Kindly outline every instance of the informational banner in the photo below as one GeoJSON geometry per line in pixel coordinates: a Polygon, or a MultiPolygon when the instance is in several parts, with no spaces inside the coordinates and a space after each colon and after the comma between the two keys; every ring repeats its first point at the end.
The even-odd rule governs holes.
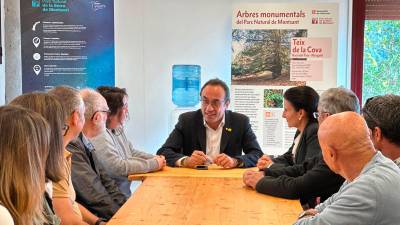
{"type": "Polygon", "coordinates": [[[231,67],[232,105],[235,111],[243,113],[249,116],[252,127],[262,148],[266,154],[275,155],[284,153],[292,145],[295,128],[288,128],[286,120],[282,118],[283,106],[283,94],[290,87],[301,85],[308,85],[320,92],[330,87],[336,87],[337,67],[338,7],[338,3],[263,3],[261,4],[239,4],[234,7],[232,22],[232,63],[231,67]]]}
{"type": "Polygon", "coordinates": [[[114,86],[115,82],[114,31],[114,13],[113,0],[30,0],[20,1],[21,13],[21,43],[22,65],[22,84],[23,92],[44,91],[58,85],[69,85],[77,88],[88,87],[96,87],[100,85],[107,85],[114,86]]]}

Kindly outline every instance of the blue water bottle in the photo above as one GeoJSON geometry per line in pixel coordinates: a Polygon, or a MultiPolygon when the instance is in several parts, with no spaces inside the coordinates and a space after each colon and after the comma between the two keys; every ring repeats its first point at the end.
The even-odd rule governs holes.
{"type": "Polygon", "coordinates": [[[201,68],[199,65],[173,65],[172,70],[173,81],[172,90],[172,99],[173,103],[179,107],[191,107],[197,105],[199,101],[200,80],[201,68]]]}

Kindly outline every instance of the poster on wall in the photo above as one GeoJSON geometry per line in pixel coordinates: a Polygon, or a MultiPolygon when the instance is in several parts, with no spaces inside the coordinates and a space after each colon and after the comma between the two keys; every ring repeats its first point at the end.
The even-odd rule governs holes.
{"type": "Polygon", "coordinates": [[[87,87],[95,88],[100,85],[107,85],[114,86],[115,82],[114,30],[114,11],[113,0],[93,0],[89,1],[79,0],[31,0],[20,2],[21,22],[21,45],[22,67],[22,86],[23,92],[44,91],[58,85],[67,85],[78,88],[87,87]]]}
{"type": "Polygon", "coordinates": [[[283,95],[288,88],[301,85],[309,85],[319,92],[336,86],[337,72],[337,55],[338,23],[338,3],[317,3],[313,4],[299,3],[263,3],[261,4],[239,4],[234,6],[232,18],[232,55],[231,72],[232,106],[235,111],[245,114],[249,117],[252,127],[263,150],[266,154],[273,155],[283,154],[292,144],[296,128],[289,128],[286,121],[282,116],[284,104],[283,95]]]}

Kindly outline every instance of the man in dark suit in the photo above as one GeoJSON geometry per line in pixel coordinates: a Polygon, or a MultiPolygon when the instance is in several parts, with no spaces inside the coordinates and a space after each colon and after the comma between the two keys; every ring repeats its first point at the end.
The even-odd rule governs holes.
{"type": "Polygon", "coordinates": [[[214,163],[225,168],[246,167],[254,167],[259,157],[263,154],[249,123],[249,119],[244,115],[226,110],[230,102],[229,88],[224,82],[218,79],[212,79],[205,83],[201,90],[201,109],[196,111],[188,112],[181,115],[174,129],[164,144],[157,152],[158,155],[164,155],[169,166],[192,167],[209,163],[214,163]]]}

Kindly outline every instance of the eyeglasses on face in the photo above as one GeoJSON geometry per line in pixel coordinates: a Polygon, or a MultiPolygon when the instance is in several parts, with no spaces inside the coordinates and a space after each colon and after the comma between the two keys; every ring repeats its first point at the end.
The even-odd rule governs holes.
{"type": "Polygon", "coordinates": [[[316,120],[317,119],[323,115],[324,114],[330,114],[327,112],[313,112],[313,116],[316,120]]]}
{"type": "Polygon", "coordinates": [[[62,134],[64,137],[67,133],[69,129],[69,125],[65,124],[64,124],[62,128],[62,134]]]}
{"type": "Polygon", "coordinates": [[[214,108],[218,108],[222,106],[222,104],[226,101],[224,100],[218,99],[210,100],[203,98],[201,98],[201,103],[203,107],[208,107],[206,106],[210,105],[214,108]]]}
{"type": "Polygon", "coordinates": [[[98,110],[94,112],[91,118],[91,121],[93,119],[96,113],[100,112],[107,113],[107,115],[111,113],[111,111],[109,110],[98,110]]]}

